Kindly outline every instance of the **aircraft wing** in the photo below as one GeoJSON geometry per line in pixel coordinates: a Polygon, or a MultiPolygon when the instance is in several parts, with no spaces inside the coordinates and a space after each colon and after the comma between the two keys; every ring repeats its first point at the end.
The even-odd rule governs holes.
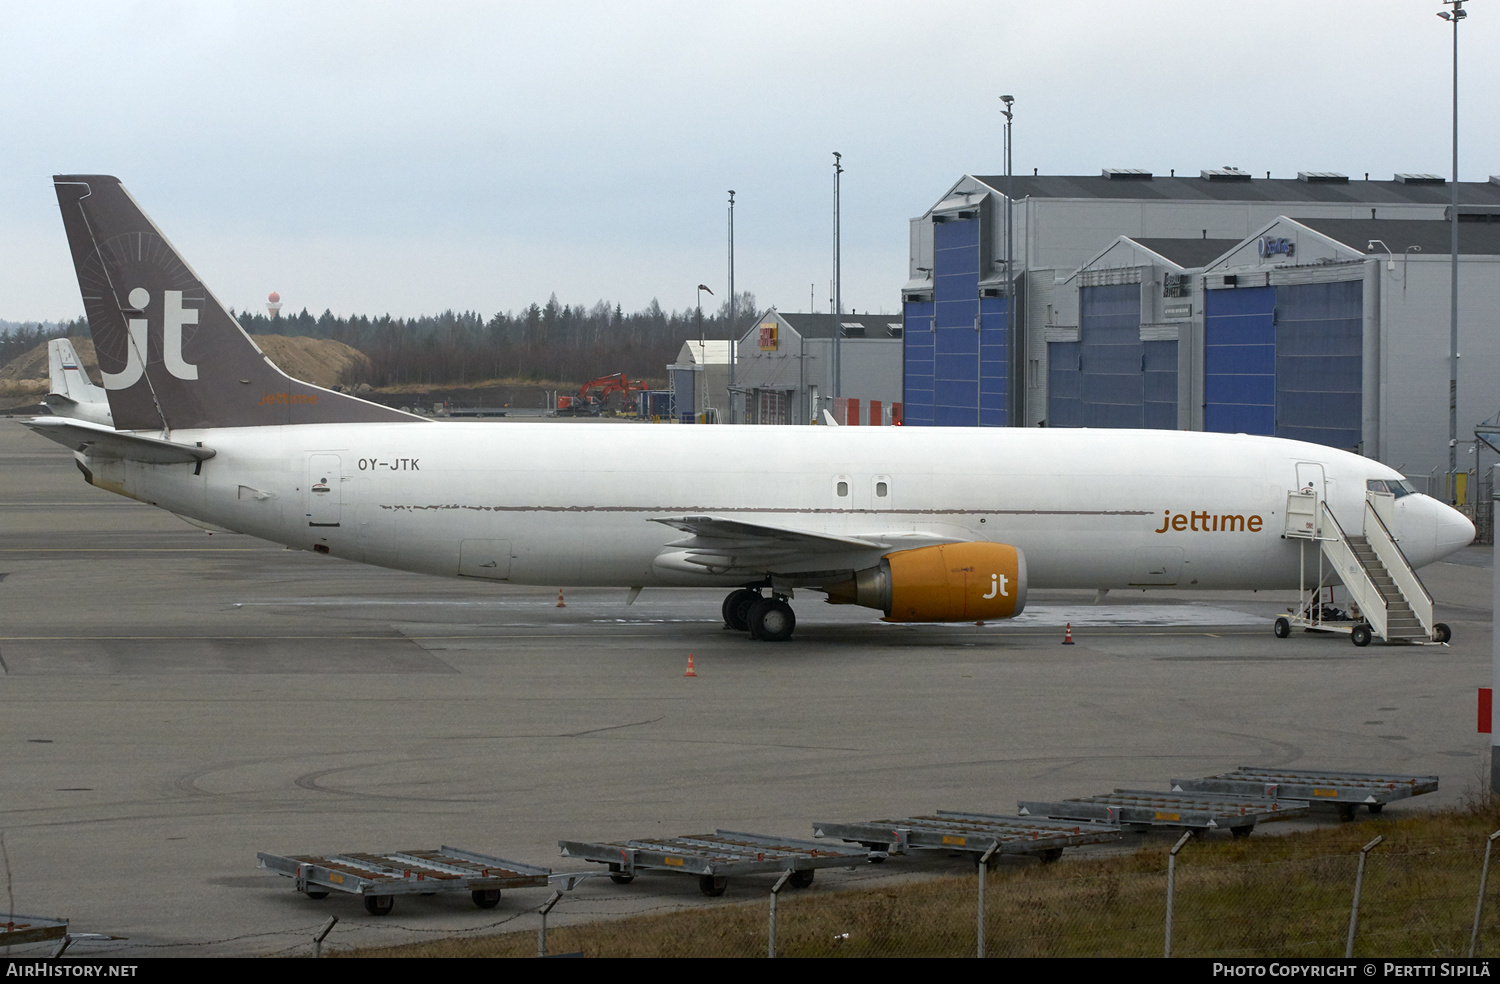
{"type": "Polygon", "coordinates": [[[22,421],[25,425],[45,437],[58,443],[94,456],[111,457],[154,464],[168,464],[201,461],[215,456],[214,450],[116,430],[73,419],[43,418],[22,421]]]}
{"type": "Polygon", "coordinates": [[[755,574],[823,572],[871,567],[887,552],[934,544],[957,542],[957,538],[927,532],[903,531],[856,536],[843,536],[816,531],[709,516],[692,516],[652,520],[690,535],[669,544],[656,559],[657,566],[696,573],[733,574],[755,574]]]}

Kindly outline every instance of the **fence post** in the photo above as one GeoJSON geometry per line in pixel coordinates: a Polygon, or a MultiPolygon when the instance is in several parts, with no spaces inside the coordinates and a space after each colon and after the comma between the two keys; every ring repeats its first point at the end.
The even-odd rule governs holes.
{"type": "Polygon", "coordinates": [[[1175,865],[1177,854],[1193,836],[1192,830],[1185,830],[1182,836],[1169,853],[1167,880],[1166,915],[1165,930],[1165,947],[1164,958],[1170,958],[1172,954],[1173,930],[1173,920],[1175,889],[1175,865]]]}
{"type": "MultiPolygon", "coordinates": [[[[323,927],[321,931],[313,937],[313,952],[312,956],[316,959],[321,957],[321,944],[326,937],[339,920],[337,916],[332,916],[323,927]]],[[[60,956],[60,952],[53,956],[60,956]]]]}
{"type": "Polygon", "coordinates": [[[540,907],[539,911],[541,922],[538,933],[537,956],[544,958],[547,954],[546,927],[548,913],[563,896],[563,891],[554,891],[553,895],[540,907]]]}
{"type": "Polygon", "coordinates": [[[1375,838],[1361,849],[1357,872],[1355,889],[1346,945],[1346,958],[1352,958],[1355,937],[1357,930],[1359,908],[1361,899],[1363,874],[1368,853],[1383,841],[1383,835],[1375,838]]]}
{"type": "Polygon", "coordinates": [[[1470,943],[1468,951],[1468,957],[1473,958],[1475,954],[1479,935],[1484,898],[1487,882],[1487,877],[1492,847],[1496,839],[1500,837],[1500,829],[1487,836],[1486,845],[1470,943]]]}
{"type": "Polygon", "coordinates": [[[770,897],[769,909],[768,958],[775,958],[777,945],[777,902],[779,893],[786,884],[794,872],[788,868],[772,887],[770,897]]]}
{"type": "Polygon", "coordinates": [[[977,957],[981,959],[986,956],[986,947],[985,930],[986,922],[987,872],[991,858],[999,850],[1000,842],[996,839],[978,860],[977,938],[977,957]]]}

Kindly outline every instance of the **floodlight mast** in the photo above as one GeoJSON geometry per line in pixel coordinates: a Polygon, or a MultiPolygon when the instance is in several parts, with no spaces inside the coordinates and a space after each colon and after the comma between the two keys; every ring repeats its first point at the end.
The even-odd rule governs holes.
{"type": "Polygon", "coordinates": [[[842,398],[841,383],[841,362],[840,339],[842,329],[840,208],[840,180],[843,170],[841,163],[841,153],[833,151],[835,176],[834,220],[834,271],[833,324],[833,386],[835,399],[842,398]]]}
{"type": "MultiPolygon", "coordinates": [[[[1005,246],[1006,310],[1007,341],[1013,364],[1017,350],[1015,307],[1015,274],[1013,260],[1013,194],[1012,129],[1014,96],[1003,94],[1000,98],[1004,106],[1002,112],[1006,120],[1004,130],[1004,160],[1006,180],[1004,217],[1005,225],[1004,242],[1005,246]]],[[[1007,423],[1013,423],[1024,415],[1024,401],[1017,393],[1024,393],[1024,389],[1013,384],[1017,374],[1011,371],[1012,382],[1007,423]]],[[[976,392],[976,406],[981,402],[976,392]]]]}
{"type": "Polygon", "coordinates": [[[1464,0],[1443,0],[1444,5],[1452,7],[1451,11],[1439,11],[1438,16],[1453,25],[1452,92],[1452,169],[1450,221],[1451,231],[1450,256],[1450,335],[1449,452],[1448,503],[1457,505],[1457,391],[1459,348],[1458,335],[1458,56],[1458,23],[1468,15],[1463,8],[1464,0]]]}

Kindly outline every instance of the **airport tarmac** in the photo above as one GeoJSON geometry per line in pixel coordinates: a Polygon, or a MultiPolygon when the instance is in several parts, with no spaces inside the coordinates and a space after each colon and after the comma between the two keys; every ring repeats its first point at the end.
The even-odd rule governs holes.
{"type": "MultiPolygon", "coordinates": [[[[1439,774],[1441,792],[1390,808],[1388,814],[1459,802],[1487,775],[1488,736],[1476,734],[1475,691],[1491,679],[1491,547],[1472,547],[1421,572],[1455,638],[1451,647],[1352,646],[1345,636],[1272,637],[1271,623],[1296,593],[1136,593],[1034,592],[1021,620],[977,626],[886,626],[871,612],[797,597],[798,633],[788,644],[762,644],[720,627],[720,591],[647,591],[629,608],[623,590],[571,590],[557,609],[555,587],[526,588],[424,577],[351,564],[238,536],[208,535],[163,512],[87,486],[64,449],[0,417],[0,830],[10,875],[0,909],[69,920],[72,930],[125,938],[76,945],[70,953],[117,956],[302,954],[328,914],[340,915],[330,945],[410,942],[491,929],[534,931],[546,890],[516,890],[487,912],[462,897],[400,898],[391,916],[369,916],[352,895],[311,902],[286,878],[256,869],[256,855],[457,847],[571,871],[599,867],[558,857],[557,840],[608,840],[732,829],[810,838],[812,821],[855,821],[947,809],[1013,813],[1018,800],[1065,798],[1124,788],[1166,788],[1167,779],[1254,765],[1439,774]],[[1077,645],[1061,646],[1064,622],[1072,622],[1077,645]],[[698,677],[682,675],[691,652],[698,677]]],[[[550,924],[668,908],[764,900],[772,877],[734,878],[724,899],[705,900],[692,877],[646,874],[627,887],[592,878],[559,902],[550,924]]],[[[961,858],[934,855],[820,874],[810,891],[970,868],[961,858]]]]}

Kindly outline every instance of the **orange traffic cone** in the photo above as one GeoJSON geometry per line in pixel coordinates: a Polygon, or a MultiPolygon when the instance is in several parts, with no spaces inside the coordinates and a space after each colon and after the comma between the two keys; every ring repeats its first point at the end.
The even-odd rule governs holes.
{"type": "Polygon", "coordinates": [[[1064,645],[1075,645],[1074,641],[1072,637],[1071,628],[1071,624],[1070,622],[1066,624],[1065,637],[1062,643],[1064,645]]]}
{"type": "Polygon", "coordinates": [[[565,608],[566,606],[561,587],[558,592],[558,599],[555,607],[560,608],[565,608]]]}
{"type": "Polygon", "coordinates": [[[687,667],[684,676],[687,677],[696,677],[697,675],[695,671],[693,655],[690,652],[687,667]]]}

